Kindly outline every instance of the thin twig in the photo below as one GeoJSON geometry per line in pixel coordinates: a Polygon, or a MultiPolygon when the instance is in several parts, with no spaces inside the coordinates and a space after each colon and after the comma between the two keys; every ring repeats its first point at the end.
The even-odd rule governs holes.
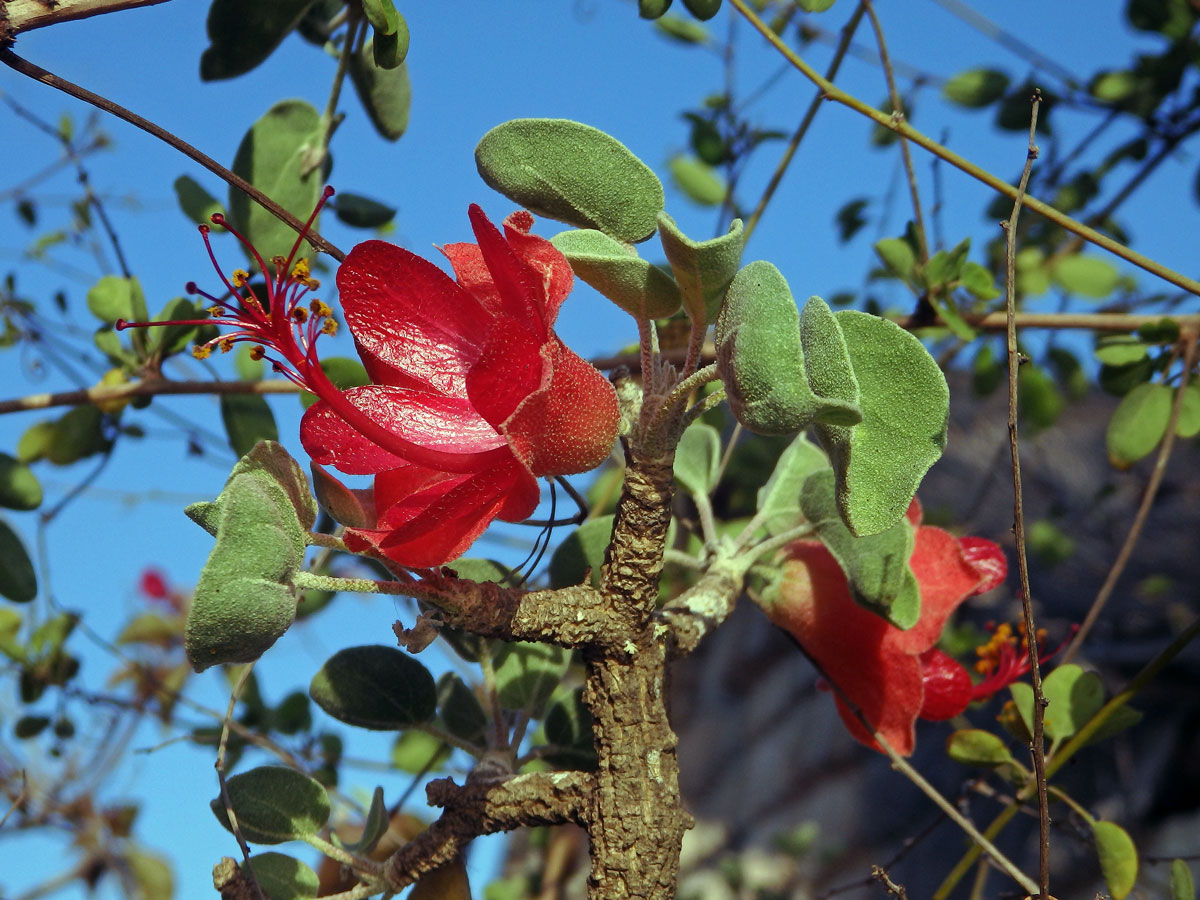
{"type": "Polygon", "coordinates": [[[1183,338],[1185,346],[1182,376],[1175,395],[1165,434],[1139,506],[1125,540],[1085,618],[1063,654],[1062,662],[1068,662],[1078,651],[1114,590],[1119,579],[1124,570],[1141,535],[1164,476],[1175,442],[1177,425],[1181,413],[1189,376],[1197,360],[1197,346],[1200,341],[1200,331],[1190,330],[1183,338]]]}
{"type": "MultiPolygon", "coordinates": [[[[247,181],[223,166],[190,144],[152,122],[109,100],[51,73],[14,53],[10,48],[0,49],[0,61],[16,71],[59,90],[126,121],[163,141],[195,161],[248,196],[299,234],[304,232],[304,223],[247,181]]],[[[345,253],[310,228],[305,235],[306,240],[315,248],[328,254],[340,263],[345,260],[345,253]]]]}
{"type": "Polygon", "coordinates": [[[1012,467],[1014,506],[1014,530],[1023,616],[1034,696],[1031,752],[1037,789],[1039,816],[1039,896],[1044,900],[1049,900],[1049,834],[1050,824],[1045,772],[1045,751],[1043,737],[1046,700],[1043,694],[1027,560],[1018,430],[1018,378],[1021,359],[1018,349],[1015,321],[1015,264],[1017,224],[1033,164],[1037,157],[1036,128],[1041,99],[1040,91],[1036,89],[1032,98],[1028,150],[1012,212],[1007,222],[1002,224],[1006,239],[1006,292],[1008,379],[1009,396],[1008,427],[1012,467]]]}
{"type": "MultiPolygon", "coordinates": [[[[746,223],[744,231],[744,239],[748,241],[779,185],[825,98],[822,92],[818,92],[813,98],[800,123],[792,136],[771,177],[756,207],[746,223]]],[[[826,79],[831,82],[836,76],[864,13],[864,6],[861,1],[842,30],[840,39],[831,61],[826,71],[826,79]]]]}
{"type": "MultiPolygon", "coordinates": [[[[898,141],[900,148],[913,210],[913,220],[917,236],[918,256],[921,263],[927,263],[929,259],[929,251],[917,180],[910,147],[906,138],[902,134],[898,141]]],[[[895,80],[891,62],[882,28],[871,0],[861,0],[870,21],[876,38],[880,60],[886,80],[893,117],[897,119],[904,119],[904,108],[895,80]]]]}
{"type": "Polygon", "coordinates": [[[267,900],[256,878],[250,858],[251,852],[247,842],[242,833],[231,801],[225,776],[225,759],[231,722],[237,701],[253,670],[253,662],[245,666],[233,688],[223,723],[217,754],[214,765],[219,781],[221,800],[229,821],[230,828],[242,852],[248,875],[258,900],[267,900]]]}
{"type": "MultiPolygon", "coordinates": [[[[914,128],[905,120],[896,120],[839,88],[823,77],[810,66],[754,12],[746,0],[729,0],[732,4],[778,52],[811,81],[823,90],[825,98],[844,105],[890,130],[910,140],[989,187],[1013,200],[1017,198],[1016,189],[1010,184],[955,153],[914,128]]],[[[1200,296],[1200,282],[1185,276],[1137,252],[1105,235],[1062,213],[1049,204],[1026,194],[1023,205],[1050,221],[1138,267],[1159,277],[1192,294],[1200,296]]]]}

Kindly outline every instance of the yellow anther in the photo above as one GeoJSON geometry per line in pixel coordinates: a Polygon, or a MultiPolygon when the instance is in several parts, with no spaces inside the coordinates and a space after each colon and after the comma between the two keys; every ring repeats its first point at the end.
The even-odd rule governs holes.
{"type": "Polygon", "coordinates": [[[232,337],[227,336],[220,339],[218,343],[221,352],[226,353],[232,350],[235,342],[232,337]]]}
{"type": "Polygon", "coordinates": [[[302,323],[306,321],[308,317],[308,311],[302,307],[297,307],[292,312],[293,319],[298,323],[302,323]]]}
{"type": "Polygon", "coordinates": [[[335,335],[338,330],[338,324],[335,319],[327,318],[322,324],[321,333],[329,335],[335,335]]]}
{"type": "Polygon", "coordinates": [[[257,361],[262,360],[265,356],[265,349],[259,345],[253,345],[248,352],[251,359],[257,361]]]}
{"type": "Polygon", "coordinates": [[[307,258],[301,257],[295,261],[292,271],[292,277],[298,281],[303,281],[307,279],[311,276],[311,270],[307,258]]]}
{"type": "Polygon", "coordinates": [[[310,304],[310,308],[313,314],[319,317],[328,317],[332,315],[332,311],[330,307],[318,299],[313,299],[310,304]]]}
{"type": "Polygon", "coordinates": [[[243,287],[249,282],[250,276],[246,270],[241,269],[237,269],[233,272],[231,280],[234,285],[239,288],[243,287]]]}
{"type": "Polygon", "coordinates": [[[214,305],[210,307],[206,310],[209,315],[213,317],[219,317],[223,315],[225,311],[219,306],[214,305]]]}
{"type": "Polygon", "coordinates": [[[197,345],[192,348],[192,354],[196,359],[201,360],[207,359],[211,354],[211,346],[205,344],[203,345],[197,345]]]}

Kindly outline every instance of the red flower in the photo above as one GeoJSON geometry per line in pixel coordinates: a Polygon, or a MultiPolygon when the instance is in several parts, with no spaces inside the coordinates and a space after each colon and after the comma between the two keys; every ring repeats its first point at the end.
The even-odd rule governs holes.
{"type": "Polygon", "coordinates": [[[507,217],[502,234],[475,204],[468,211],[478,244],[453,244],[444,248],[458,282],[431,263],[385,241],[368,241],[353,248],[336,275],[345,317],[372,383],[342,392],[332,385],[318,364],[314,346],[319,335],[337,330],[329,308],[317,299],[302,307],[300,299],[317,286],[303,258],[276,258],[273,278],[255,255],[268,280],[264,299],[247,289],[248,273],[238,272],[225,284],[236,302],[213,298],[215,321],[237,329],[211,343],[226,349],[239,340],[254,341],[280,372],[319,396],[301,421],[300,440],[314,462],[349,474],[374,475],[375,527],[349,529],[344,537],[350,549],[375,551],[406,567],[433,567],[459,557],[495,518],[517,522],[532,514],[539,500],[538,477],[578,473],[599,466],[611,449],[619,421],[614,388],[596,369],[564,346],[551,327],[574,279],[567,260],[547,241],[529,233],[533,217],[522,210],[507,217]]]}
{"type": "MultiPolygon", "coordinates": [[[[916,718],[944,719],[962,712],[972,699],[981,699],[963,667],[934,647],[949,616],[967,597],[990,590],[1002,582],[1007,572],[1004,554],[996,544],[979,538],[956,539],[941,529],[919,525],[920,511],[915,501],[908,515],[915,529],[914,548],[909,563],[920,587],[921,613],[918,623],[905,632],[853,602],[843,570],[822,543],[802,540],[788,547],[778,599],[767,611],[771,620],[789,632],[823,671],[899,754],[910,755],[914,747],[916,718]]],[[[866,745],[880,750],[871,733],[836,693],[839,714],[853,736],[866,745]]],[[[988,695],[1004,685],[996,684],[988,695]]]]}

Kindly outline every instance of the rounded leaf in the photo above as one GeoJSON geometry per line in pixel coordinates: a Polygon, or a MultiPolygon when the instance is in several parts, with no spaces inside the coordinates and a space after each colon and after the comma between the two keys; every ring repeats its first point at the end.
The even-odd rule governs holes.
{"type": "Polygon", "coordinates": [[[670,7],[672,0],[638,0],[638,9],[640,17],[646,19],[656,19],[662,16],[670,7]]]}
{"type": "Polygon", "coordinates": [[[207,191],[200,183],[190,176],[184,175],[177,178],[173,184],[179,206],[186,216],[194,223],[207,225],[210,221],[210,217],[214,214],[223,212],[223,208],[218,200],[207,191]]]}
{"type": "Polygon", "coordinates": [[[949,391],[943,373],[918,339],[890,321],[856,311],[842,311],[834,314],[846,341],[854,375],[860,389],[862,421],[853,427],[815,423],[821,442],[829,454],[837,477],[837,501],[843,520],[855,535],[868,535],[884,531],[902,518],[925,473],[940,456],[946,444],[949,391]]]}
{"type": "Polygon", "coordinates": [[[669,275],[657,266],[639,257],[630,246],[600,231],[592,229],[580,229],[561,232],[550,241],[567,259],[576,275],[618,306],[640,320],[670,317],[681,307],[680,288],[669,275]]]}
{"type": "Polygon", "coordinates": [[[694,423],[685,430],[676,449],[674,464],[674,478],[691,495],[709,495],[716,485],[721,454],[721,436],[715,427],[702,423],[694,423]]]}
{"type": "Polygon", "coordinates": [[[343,649],[328,660],[313,678],[309,690],[311,698],[331,716],[349,724],[373,730],[397,730],[431,720],[436,712],[437,694],[434,679],[424,665],[397,649],[381,645],[371,645],[343,649]]]}
{"type": "Polygon", "coordinates": [[[438,738],[423,731],[409,730],[400,735],[393,744],[391,761],[394,766],[402,771],[414,774],[425,774],[430,771],[435,771],[449,758],[452,748],[438,738]]]}
{"type": "Polygon", "coordinates": [[[359,53],[351,56],[349,68],[351,79],[360,100],[378,134],[386,140],[397,141],[407,130],[411,104],[411,85],[406,65],[402,63],[390,68],[379,65],[375,60],[374,43],[378,38],[378,33],[364,44],[359,53]]]}
{"type": "Polygon", "coordinates": [[[1043,694],[1047,701],[1044,717],[1044,732],[1052,740],[1058,741],[1070,738],[1097,713],[1104,703],[1104,689],[1099,676],[1074,664],[1065,664],[1057,667],[1045,677],[1043,684],[1043,694]]]}
{"type": "MultiPolygon", "coordinates": [[[[306,900],[317,897],[319,889],[319,880],[317,874],[303,862],[285,854],[269,852],[252,856],[250,860],[254,876],[268,900],[306,900]]],[[[242,869],[246,870],[246,863],[242,862],[242,869]]]]}
{"type": "Polygon", "coordinates": [[[360,228],[380,228],[392,221],[396,214],[397,209],[362,195],[348,192],[339,192],[336,196],[336,202],[333,206],[335,214],[339,220],[350,226],[360,228]]]}
{"type": "MultiPolygon", "coordinates": [[[[226,783],[230,804],[237,818],[239,828],[246,840],[253,843],[275,844],[319,834],[330,816],[330,803],[325,788],[318,782],[304,774],[282,766],[264,766],[230,777],[226,783]]],[[[223,799],[219,796],[210,802],[210,806],[223,826],[231,830],[223,799]]]]}
{"type": "Polygon", "coordinates": [[[828,459],[823,451],[802,433],[783,452],[766,484],[757,493],[757,513],[764,516],[764,525],[769,535],[779,534],[798,526],[804,521],[800,503],[802,487],[807,478],[818,470],[828,466],[828,459]]]}
{"type": "Polygon", "coordinates": [[[242,394],[222,394],[220,398],[220,411],[230,446],[239,457],[249,453],[259,441],[277,441],[279,436],[278,429],[269,405],[262,395],[246,393],[242,394]]]}
{"type": "Polygon", "coordinates": [[[624,145],[599,129],[566,119],[514,119],[497,126],[484,135],[475,149],[476,164],[485,183],[536,214],[563,221],[580,228],[594,228],[625,242],[638,242],[647,239],[657,227],[656,219],[665,202],[662,186],[655,174],[624,145]]]}
{"type": "MultiPolygon", "coordinates": [[[[316,205],[322,186],[321,168],[312,169],[311,154],[319,148],[323,131],[319,112],[306,101],[293,99],[278,102],[252,125],[240,142],[232,167],[234,172],[249,181],[289,212],[303,221],[309,216],[316,205]]],[[[266,261],[277,255],[288,256],[296,240],[296,233],[291,228],[239,190],[231,186],[228,207],[230,221],[266,261]]]]}
{"type": "Polygon", "coordinates": [[[1176,859],[1172,861],[1171,874],[1171,900],[1195,900],[1196,896],[1193,877],[1187,863],[1181,859],[1176,859]]]}
{"type": "Polygon", "coordinates": [[[1056,264],[1052,273],[1054,281],[1069,293],[1093,299],[1105,299],[1116,289],[1120,279],[1120,275],[1114,266],[1104,259],[1074,255],[1062,259],[1056,264]]]}
{"type": "Polygon", "coordinates": [[[708,20],[715,16],[720,9],[721,4],[721,0],[683,0],[685,6],[692,15],[701,20],[708,20]]]}
{"type": "Polygon", "coordinates": [[[37,596],[37,582],[34,568],[21,540],[13,530],[4,522],[0,520],[0,595],[20,604],[30,602],[37,596]]]}
{"type": "Polygon", "coordinates": [[[449,672],[442,675],[437,684],[439,716],[449,732],[459,738],[470,743],[482,744],[488,722],[488,718],[477,696],[458,675],[449,672]]]}
{"type": "Polygon", "coordinates": [[[990,767],[998,766],[1012,761],[1013,757],[1004,742],[993,733],[979,729],[962,729],[951,734],[947,740],[947,752],[951,759],[963,764],[990,767]]]}
{"type": "Polygon", "coordinates": [[[494,659],[496,692],[503,707],[512,710],[524,710],[534,717],[538,717],[550,696],[559,685],[570,661],[570,653],[566,649],[545,644],[519,642],[504,644],[494,659]]]}
{"type": "Polygon", "coordinates": [[[1009,86],[1010,80],[1005,72],[983,68],[976,68],[959,73],[946,82],[942,89],[943,96],[949,101],[968,108],[979,108],[987,106],[1003,97],[1009,86]]]}
{"type": "MultiPolygon", "coordinates": [[[[676,185],[683,194],[694,202],[703,206],[717,206],[724,202],[727,192],[727,184],[713,167],[690,155],[676,155],[669,160],[668,168],[676,185]]],[[[660,24],[666,20],[660,20],[660,24]]]]}
{"type": "Polygon", "coordinates": [[[27,511],[35,509],[42,504],[43,494],[41,486],[31,469],[21,461],[7,454],[0,453],[0,506],[21,511],[27,511]]]}
{"type": "Polygon", "coordinates": [[[683,297],[683,305],[690,319],[706,326],[715,320],[728,287],[739,267],[745,240],[743,225],[741,219],[734,219],[727,233],[709,240],[695,241],[685,235],[670,216],[663,212],[658,217],[660,240],[683,297]]]}
{"type": "Polygon", "coordinates": [[[590,577],[591,586],[598,586],[601,568],[611,537],[614,519],[614,515],[606,515],[587,520],[558,545],[552,556],[549,568],[551,588],[567,587],[580,584],[590,577]]]}
{"type": "Polygon", "coordinates": [[[1169,421],[1174,393],[1169,386],[1158,383],[1143,383],[1133,388],[1122,400],[1114,412],[1106,433],[1106,445],[1109,461],[1116,468],[1125,469],[1152,452],[1164,436],[1169,421]]]}
{"type": "Polygon", "coordinates": [[[247,3],[242,0],[214,0],[209,9],[206,26],[210,44],[201,55],[200,75],[203,82],[230,78],[249,72],[266,59],[292,29],[296,27],[306,11],[312,4],[312,0],[273,0],[269,2],[247,3]]]}
{"type": "Polygon", "coordinates": [[[1114,823],[1099,821],[1093,824],[1093,834],[1102,874],[1113,900],[1124,900],[1131,892],[1136,881],[1138,866],[1138,858],[1136,848],[1131,838],[1125,830],[1114,823]]]}

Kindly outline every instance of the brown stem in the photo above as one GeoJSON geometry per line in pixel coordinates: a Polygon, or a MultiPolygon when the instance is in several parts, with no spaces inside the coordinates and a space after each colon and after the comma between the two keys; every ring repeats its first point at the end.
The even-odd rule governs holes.
{"type": "Polygon", "coordinates": [[[17,34],[57,23],[82,19],[101,14],[166,2],[166,0],[5,0],[0,5],[0,42],[11,42],[17,34]]]}
{"type": "MultiPolygon", "coordinates": [[[[178,150],[244,193],[299,234],[304,232],[304,223],[238,175],[221,165],[193,146],[152,122],[109,100],[57,76],[19,56],[7,47],[0,50],[0,61],[16,71],[68,94],[126,121],[156,137],[178,150]]],[[[310,228],[304,237],[315,248],[327,253],[340,263],[345,260],[345,253],[310,228]]]]}
{"type": "Polygon", "coordinates": [[[1027,560],[1018,431],[1018,378],[1021,359],[1018,349],[1015,319],[1015,265],[1017,224],[1033,164],[1038,155],[1036,143],[1036,127],[1042,94],[1035,89],[1032,101],[1028,149],[1012,212],[1008,220],[1003,226],[1006,238],[1006,288],[1008,377],[1009,399],[1008,419],[1014,499],[1014,529],[1023,615],[1034,696],[1032,740],[1031,750],[1037,790],[1039,813],[1039,894],[1042,900],[1049,900],[1049,835],[1050,823],[1046,782],[1046,767],[1043,737],[1046,700],[1043,694],[1027,560]]]}

